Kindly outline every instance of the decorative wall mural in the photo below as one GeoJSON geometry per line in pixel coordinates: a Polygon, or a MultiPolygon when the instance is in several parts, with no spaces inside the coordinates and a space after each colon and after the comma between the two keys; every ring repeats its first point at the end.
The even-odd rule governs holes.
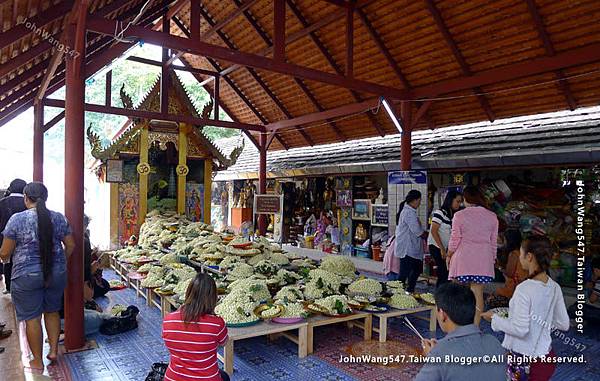
{"type": "Polygon", "coordinates": [[[118,231],[119,243],[123,245],[127,242],[132,235],[138,235],[138,222],[139,190],[137,184],[120,183],[119,186],[119,227],[118,231]]]}
{"type": "Polygon", "coordinates": [[[197,222],[203,222],[204,206],[204,185],[195,183],[186,183],[186,214],[188,218],[192,221],[197,222]]]}

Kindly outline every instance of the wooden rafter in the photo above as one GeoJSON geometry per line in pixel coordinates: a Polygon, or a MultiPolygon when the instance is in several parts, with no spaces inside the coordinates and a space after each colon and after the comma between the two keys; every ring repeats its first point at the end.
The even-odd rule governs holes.
{"type": "MultiPolygon", "coordinates": [[[[548,56],[554,56],[556,53],[554,46],[547,32],[540,14],[534,0],[526,0],[526,2],[534,24],[548,56]]],[[[573,95],[568,82],[566,79],[562,70],[556,70],[555,75],[558,80],[557,85],[559,89],[563,94],[570,110],[572,111],[577,108],[577,103],[573,95]]]]}
{"type": "MultiPolygon", "coordinates": [[[[321,53],[326,59],[328,63],[338,75],[342,75],[344,73],[341,67],[337,63],[333,57],[314,31],[308,34],[321,53]]],[[[307,28],[309,24],[307,20],[297,5],[290,0],[288,0],[288,6],[292,11],[292,12],[304,28],[307,28]]],[[[373,114],[369,113],[367,115],[372,125],[380,136],[385,136],[385,132],[373,114]]],[[[361,96],[354,90],[349,90],[356,102],[362,102],[363,100],[361,96]]],[[[357,3],[354,8],[360,11],[360,8],[357,3]]]]}
{"type": "MultiPolygon", "coordinates": [[[[307,96],[318,111],[324,111],[324,109],[313,94],[305,83],[301,79],[293,78],[302,91],[307,96]]],[[[328,123],[331,127],[335,133],[338,138],[342,141],[346,141],[347,137],[343,134],[335,121],[327,120],[328,123]]]]}
{"type": "Polygon", "coordinates": [[[49,58],[45,60],[41,61],[37,64],[26,70],[22,73],[9,80],[0,86],[0,96],[3,96],[10,91],[11,91],[19,85],[30,80],[33,76],[34,77],[42,72],[49,62],[49,58]]]}
{"type": "MultiPolygon", "coordinates": [[[[363,24],[366,28],[373,41],[384,56],[405,89],[411,89],[412,87],[405,75],[385,44],[385,43],[377,31],[373,26],[365,12],[361,9],[358,9],[357,12],[363,24]]],[[[428,113],[431,104],[429,102],[426,108],[423,109],[424,114],[428,113]]],[[[425,115],[421,115],[413,121],[413,125],[414,125],[425,115]]]]}
{"type": "Polygon", "coordinates": [[[346,10],[346,38],[345,42],[346,46],[346,70],[345,75],[349,78],[354,78],[354,6],[348,6],[346,10]]]}
{"type": "MultiPolygon", "coordinates": [[[[318,21],[298,31],[287,36],[285,41],[287,46],[303,38],[311,33],[344,17],[345,13],[345,9],[340,9],[322,18],[318,21]]],[[[222,76],[229,74],[245,66],[241,64],[234,64],[223,70],[220,74],[222,76]]],[[[355,9],[365,7],[377,0],[360,0],[356,2],[355,9]]],[[[271,46],[257,53],[262,56],[267,56],[273,52],[273,49],[271,46]]],[[[288,7],[290,7],[290,2],[288,1],[288,7]]],[[[264,31],[260,31],[259,33],[264,33],[264,31]]],[[[236,0],[236,4],[240,1],[236,0]]],[[[213,80],[211,78],[207,81],[213,80]]]]}
{"type": "MultiPolygon", "coordinates": [[[[263,124],[267,124],[268,120],[262,114],[243,93],[233,81],[229,77],[225,76],[222,78],[251,111],[263,124]]],[[[189,38],[190,33],[185,25],[175,16],[173,20],[176,26],[189,38]]],[[[221,71],[222,69],[216,61],[209,58],[206,58],[209,64],[217,71],[221,71]]],[[[279,134],[275,134],[278,141],[286,150],[290,148],[282,139],[279,134]]],[[[258,142],[248,131],[244,131],[258,149],[259,147],[258,142]]],[[[210,92],[206,84],[203,84],[197,74],[193,73],[199,81],[201,86],[205,88],[210,95],[210,92]]],[[[235,114],[228,112],[231,118],[235,121],[235,114]]],[[[191,66],[182,56],[182,61],[189,66],[191,66]]],[[[201,8],[199,12],[203,12],[201,8]]]]}
{"type": "MultiPolygon", "coordinates": [[[[239,16],[247,9],[257,2],[257,0],[248,0],[239,8],[233,12],[224,19],[213,26],[196,40],[201,41],[206,41],[227,25],[233,21],[239,16]]],[[[181,51],[176,54],[171,58],[167,62],[167,66],[171,65],[186,52],[181,51]]],[[[198,12],[199,16],[201,12],[200,8],[202,6],[199,1],[195,1],[199,4],[194,6],[194,12],[198,12]]]]}
{"type": "Polygon", "coordinates": [[[285,26],[286,22],[285,18],[286,14],[286,9],[285,0],[274,0],[274,30],[273,43],[274,51],[273,55],[276,60],[281,61],[285,61],[285,26]]]}
{"type": "MultiPolygon", "coordinates": [[[[62,17],[70,11],[73,5],[73,0],[66,0],[52,7],[27,21],[32,24],[30,26],[34,25],[38,28],[42,28],[53,21],[62,17]]],[[[0,34],[0,49],[3,49],[8,46],[21,39],[32,32],[25,23],[16,26],[0,34]]]]}
{"type": "MultiPolygon", "coordinates": [[[[253,68],[245,68],[251,76],[259,85],[285,116],[289,119],[293,118],[292,114],[287,109],[285,106],[262,79],[258,73],[253,68]]],[[[245,11],[243,15],[257,33],[270,48],[273,44],[273,42],[258,23],[250,11],[245,11]]],[[[303,130],[298,130],[298,132],[306,142],[311,146],[315,145],[311,137],[303,130]]],[[[219,35],[226,45],[231,49],[236,49],[235,45],[222,33],[219,31],[219,35]]],[[[209,23],[215,22],[210,19],[210,16],[206,11],[203,15],[209,23]]],[[[234,0],[237,6],[241,5],[239,0],[234,0]]]]}
{"type": "Polygon", "coordinates": [[[383,54],[386,59],[396,75],[402,84],[406,89],[411,88],[411,85],[387,47],[379,34],[375,29],[365,13],[362,9],[357,9],[356,12],[361,20],[364,26],[366,27],[369,34],[381,53],[383,54]]]}
{"type": "MultiPolygon", "coordinates": [[[[447,27],[440,12],[435,4],[433,0],[426,0],[426,4],[429,11],[437,25],[438,28],[452,52],[460,67],[463,75],[468,76],[472,75],[470,68],[447,27]]],[[[492,123],[495,120],[495,116],[487,100],[483,94],[483,90],[479,87],[473,87],[473,93],[477,95],[477,98],[481,106],[488,118],[492,123]]]]}

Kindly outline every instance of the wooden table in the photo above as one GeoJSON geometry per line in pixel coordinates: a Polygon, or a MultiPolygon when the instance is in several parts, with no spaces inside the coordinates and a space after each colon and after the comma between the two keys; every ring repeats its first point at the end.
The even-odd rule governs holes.
{"type": "Polygon", "coordinates": [[[436,318],[436,310],[435,306],[422,306],[417,308],[411,309],[391,309],[387,312],[379,313],[372,314],[379,319],[379,328],[374,328],[374,331],[379,333],[379,342],[386,342],[387,338],[388,319],[391,318],[414,314],[428,311],[430,312],[429,319],[421,316],[415,315],[415,317],[421,319],[425,320],[429,320],[429,328],[431,332],[435,332],[437,323],[436,318]]]}
{"type": "Polygon", "coordinates": [[[308,329],[308,323],[304,322],[295,324],[280,324],[269,322],[261,322],[253,326],[237,328],[228,328],[228,334],[229,338],[223,350],[223,355],[218,354],[218,358],[223,362],[225,371],[231,376],[233,372],[234,346],[235,341],[262,336],[269,336],[278,334],[290,340],[298,345],[298,354],[299,358],[305,358],[308,354],[307,335],[308,329]],[[297,337],[288,331],[298,330],[297,337]]]}
{"type": "Polygon", "coordinates": [[[160,297],[160,305],[159,310],[160,308],[161,312],[163,318],[170,313],[179,308],[180,304],[177,303],[173,297],[174,296],[168,296],[160,295],[156,294],[160,297]]]}
{"type": "Polygon", "coordinates": [[[320,315],[309,318],[308,323],[308,336],[307,340],[308,346],[308,353],[310,354],[314,352],[314,328],[316,327],[340,323],[349,323],[349,327],[356,326],[364,331],[364,341],[371,340],[372,336],[372,313],[359,312],[348,316],[340,317],[331,317],[320,315]],[[355,320],[364,320],[363,324],[355,320]]]}

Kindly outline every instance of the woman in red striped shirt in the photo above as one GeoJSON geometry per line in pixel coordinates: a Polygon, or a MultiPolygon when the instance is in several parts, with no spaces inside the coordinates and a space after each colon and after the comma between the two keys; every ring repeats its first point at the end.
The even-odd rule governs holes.
{"type": "Polygon", "coordinates": [[[198,273],[187,289],[184,303],[179,310],[167,315],[163,321],[163,331],[162,336],[170,353],[170,363],[165,375],[165,381],[229,381],[229,376],[218,367],[217,350],[219,346],[223,346],[227,342],[228,336],[226,325],[222,318],[215,315],[214,311],[217,301],[217,293],[215,281],[207,274],[198,273]]]}

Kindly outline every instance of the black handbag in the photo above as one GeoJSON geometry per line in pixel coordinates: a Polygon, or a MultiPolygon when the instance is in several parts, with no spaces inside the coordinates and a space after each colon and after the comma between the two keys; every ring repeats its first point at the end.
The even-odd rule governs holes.
{"type": "Polygon", "coordinates": [[[129,306],[126,311],[121,312],[121,316],[111,318],[104,321],[100,327],[100,333],[104,335],[114,335],[130,331],[138,327],[137,319],[137,315],[139,312],[138,308],[134,306],[129,306]]]}
{"type": "Polygon", "coordinates": [[[163,381],[168,365],[167,363],[154,363],[151,370],[147,376],[145,380],[146,381],[163,381]]]}

